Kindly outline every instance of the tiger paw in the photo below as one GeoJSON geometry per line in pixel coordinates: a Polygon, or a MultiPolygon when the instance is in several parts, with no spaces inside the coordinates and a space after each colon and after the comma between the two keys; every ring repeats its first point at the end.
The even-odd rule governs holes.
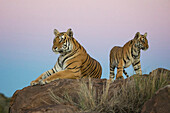
{"type": "Polygon", "coordinates": [[[124,77],[122,76],[117,76],[116,79],[124,79],[124,77]]]}
{"type": "Polygon", "coordinates": [[[114,78],[111,78],[107,81],[114,82],[114,78]]]}
{"type": "Polygon", "coordinates": [[[44,85],[50,82],[46,80],[42,80],[41,82],[40,80],[40,85],[44,85]]]}
{"type": "Polygon", "coordinates": [[[40,84],[39,83],[39,81],[35,80],[31,82],[30,85],[33,86],[40,84]]]}

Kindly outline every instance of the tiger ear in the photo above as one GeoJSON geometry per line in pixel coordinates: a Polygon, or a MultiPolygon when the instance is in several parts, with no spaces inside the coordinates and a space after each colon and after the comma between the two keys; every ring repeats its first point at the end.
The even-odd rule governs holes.
{"type": "Polygon", "coordinates": [[[135,39],[138,39],[140,37],[140,33],[138,31],[135,36],[135,39]]]}
{"type": "Polygon", "coordinates": [[[54,32],[55,36],[58,36],[59,32],[57,29],[54,29],[54,32]]]}
{"type": "Polygon", "coordinates": [[[143,35],[146,37],[147,37],[147,32],[143,35]]]}
{"type": "Polygon", "coordinates": [[[73,33],[71,29],[72,28],[69,28],[66,33],[68,33],[66,34],[70,37],[73,37],[73,33]]]}
{"type": "Polygon", "coordinates": [[[67,37],[69,36],[65,33],[64,34],[64,38],[67,37]]]}

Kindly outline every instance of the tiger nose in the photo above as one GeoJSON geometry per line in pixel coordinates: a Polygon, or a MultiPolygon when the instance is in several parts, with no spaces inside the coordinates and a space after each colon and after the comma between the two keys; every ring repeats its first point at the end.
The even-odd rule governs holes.
{"type": "Polygon", "coordinates": [[[148,50],[149,46],[148,44],[146,48],[147,48],[148,50]]]}
{"type": "Polygon", "coordinates": [[[52,48],[55,49],[57,48],[57,46],[53,44],[52,48]]]}
{"type": "Polygon", "coordinates": [[[54,51],[58,48],[53,46],[52,49],[54,51]]]}
{"type": "Polygon", "coordinates": [[[149,45],[148,45],[143,49],[147,50],[149,47],[149,45]]]}

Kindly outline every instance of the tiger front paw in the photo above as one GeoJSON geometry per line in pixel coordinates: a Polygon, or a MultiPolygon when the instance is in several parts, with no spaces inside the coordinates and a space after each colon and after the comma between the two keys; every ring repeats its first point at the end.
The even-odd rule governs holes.
{"type": "Polygon", "coordinates": [[[35,80],[31,82],[30,85],[33,86],[40,84],[39,83],[39,81],[35,80]]]}
{"type": "Polygon", "coordinates": [[[51,81],[49,81],[45,79],[45,80],[40,81],[40,85],[44,85],[50,82],[51,81]]]}

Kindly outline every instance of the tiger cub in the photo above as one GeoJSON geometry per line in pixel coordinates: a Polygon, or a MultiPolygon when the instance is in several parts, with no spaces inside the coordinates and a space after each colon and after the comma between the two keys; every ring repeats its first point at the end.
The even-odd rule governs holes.
{"type": "Polygon", "coordinates": [[[142,75],[142,73],[140,61],[140,50],[147,50],[149,48],[148,41],[146,37],[147,37],[147,33],[146,33],[143,35],[142,35],[138,32],[137,32],[134,38],[126,43],[123,47],[116,46],[111,49],[110,54],[110,80],[113,81],[114,79],[114,69],[117,68],[117,72],[116,79],[119,78],[123,78],[123,72],[128,78],[128,75],[124,69],[125,68],[129,67],[132,63],[135,73],[136,71],[136,74],[142,75]]]}
{"type": "Polygon", "coordinates": [[[58,30],[54,29],[54,31],[55,37],[53,41],[53,45],[52,49],[54,53],[58,54],[59,53],[60,55],[55,65],[52,69],[47,71],[42,74],[35,80],[31,82],[31,85],[35,85],[40,84],[42,85],[48,83],[57,79],[78,79],[88,77],[97,78],[101,78],[102,70],[100,63],[91,57],[90,56],[83,47],[83,45],[82,47],[74,37],[73,39],[73,33],[71,29],[68,29],[67,32],[59,32],[58,30]]]}

